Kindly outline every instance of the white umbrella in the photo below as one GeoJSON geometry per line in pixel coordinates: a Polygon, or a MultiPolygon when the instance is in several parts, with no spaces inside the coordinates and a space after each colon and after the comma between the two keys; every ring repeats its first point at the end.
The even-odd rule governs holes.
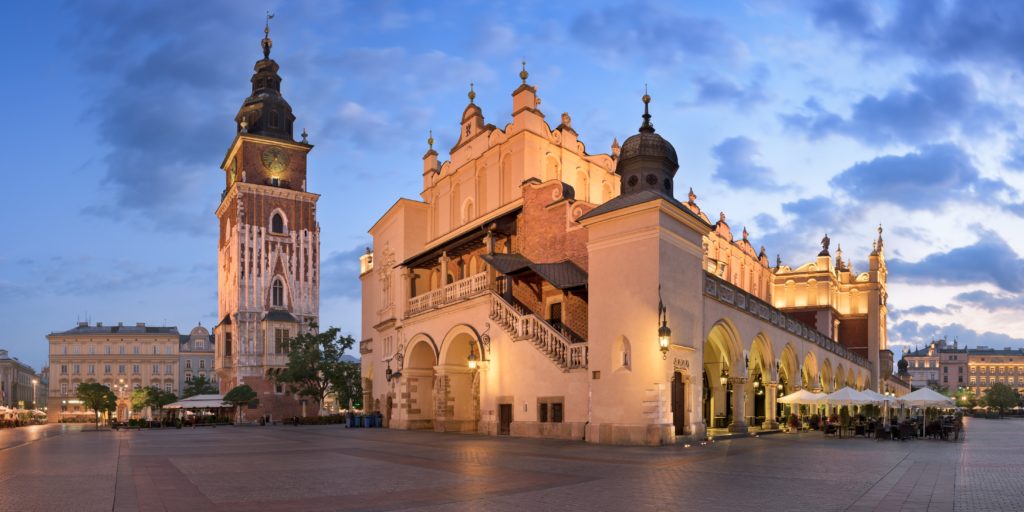
{"type": "Polygon", "coordinates": [[[896,400],[894,397],[886,396],[874,391],[869,389],[864,389],[866,390],[860,391],[861,394],[871,399],[872,403],[893,402],[896,400]]]}
{"type": "Polygon", "coordinates": [[[904,406],[917,407],[954,407],[954,400],[929,388],[922,388],[897,398],[897,402],[904,406]]]}
{"type": "Polygon", "coordinates": [[[860,392],[850,387],[845,387],[841,389],[829,394],[825,398],[825,402],[830,405],[860,405],[872,403],[872,399],[864,395],[860,392]]]}
{"type": "Polygon", "coordinates": [[[802,389],[795,392],[777,399],[777,402],[785,404],[808,405],[816,405],[822,403],[826,396],[825,394],[819,393],[815,393],[802,389]]]}

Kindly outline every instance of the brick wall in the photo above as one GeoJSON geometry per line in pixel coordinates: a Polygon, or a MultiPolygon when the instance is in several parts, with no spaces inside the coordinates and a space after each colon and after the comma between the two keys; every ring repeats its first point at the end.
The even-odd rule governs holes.
{"type": "Polygon", "coordinates": [[[516,244],[518,251],[532,261],[539,263],[553,263],[568,260],[587,270],[587,232],[573,219],[591,210],[593,206],[582,203],[578,203],[563,196],[563,183],[555,181],[542,184],[528,182],[523,185],[524,204],[522,213],[517,220],[517,237],[516,244]]]}

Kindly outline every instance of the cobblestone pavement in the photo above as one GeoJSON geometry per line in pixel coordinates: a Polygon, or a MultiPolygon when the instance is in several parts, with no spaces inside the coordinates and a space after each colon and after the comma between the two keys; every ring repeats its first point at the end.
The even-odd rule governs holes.
{"type": "Polygon", "coordinates": [[[768,435],[687,448],[682,445],[656,448],[595,446],[583,443],[334,427],[233,427],[101,433],[56,425],[0,431],[0,510],[149,511],[404,510],[436,511],[447,510],[520,511],[527,510],[814,510],[1022,510],[1024,500],[1024,420],[969,420],[966,443],[931,441],[894,442],[865,439],[826,439],[819,433],[768,435]]]}

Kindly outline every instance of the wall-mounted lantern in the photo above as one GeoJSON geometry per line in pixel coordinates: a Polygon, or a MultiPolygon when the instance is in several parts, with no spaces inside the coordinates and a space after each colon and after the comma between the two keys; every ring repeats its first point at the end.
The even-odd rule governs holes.
{"type": "Polygon", "coordinates": [[[467,358],[468,363],[468,367],[472,370],[477,370],[478,361],[477,356],[475,352],[475,342],[471,340],[470,342],[470,352],[467,358]]]}
{"type": "Polygon", "coordinates": [[[660,325],[658,329],[658,338],[659,348],[662,353],[663,360],[667,358],[667,354],[671,343],[671,330],[667,325],[667,309],[664,305],[661,295],[661,288],[659,284],[659,304],[658,306],[660,325]]]}
{"type": "Polygon", "coordinates": [[[728,372],[723,365],[719,379],[721,385],[724,386],[728,383],[728,372]]]}

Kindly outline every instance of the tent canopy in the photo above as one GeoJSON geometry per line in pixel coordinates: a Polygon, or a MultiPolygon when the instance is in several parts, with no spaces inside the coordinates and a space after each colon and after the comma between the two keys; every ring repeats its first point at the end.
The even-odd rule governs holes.
{"type": "Polygon", "coordinates": [[[850,387],[845,387],[825,396],[825,403],[832,405],[859,405],[872,403],[873,399],[864,395],[860,392],[850,387]]]}
{"type": "Polygon", "coordinates": [[[897,402],[903,406],[920,407],[954,407],[954,400],[929,388],[922,388],[897,398],[897,402]]]}
{"type": "Polygon", "coordinates": [[[778,399],[779,403],[787,404],[806,405],[814,405],[822,403],[826,395],[821,393],[815,393],[802,389],[778,399]]]}
{"type": "Polygon", "coordinates": [[[229,408],[233,405],[223,402],[223,395],[209,394],[207,395],[198,395],[186,398],[180,401],[168,405],[163,408],[167,409],[193,409],[216,408],[229,408]]]}
{"type": "Polygon", "coordinates": [[[875,391],[868,389],[860,391],[861,394],[870,399],[872,403],[893,402],[897,399],[896,398],[883,395],[875,391]]]}

